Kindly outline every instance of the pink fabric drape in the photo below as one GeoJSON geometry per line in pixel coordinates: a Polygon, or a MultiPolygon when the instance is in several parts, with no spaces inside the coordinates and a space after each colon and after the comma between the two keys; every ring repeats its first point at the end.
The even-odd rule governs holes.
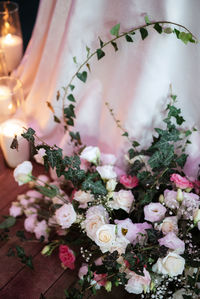
{"type": "MultiPolygon", "coordinates": [[[[186,45],[172,36],[158,34],[155,30],[150,30],[148,38],[142,41],[138,34],[134,39],[134,43],[118,42],[119,51],[115,53],[112,47],[105,48],[106,56],[98,62],[94,57],[90,63],[91,69],[86,85],[77,79],[74,83],[76,84],[75,94],[77,102],[76,111],[77,116],[76,129],[80,131],[83,138],[87,143],[100,146],[105,151],[118,154],[126,145],[126,141],[117,128],[105,106],[107,100],[115,112],[117,118],[121,120],[122,125],[129,131],[130,136],[141,140],[144,145],[150,141],[152,127],[160,123],[160,105],[169,93],[169,85],[172,84],[173,92],[178,95],[179,105],[182,109],[185,117],[190,124],[196,123],[199,127],[200,120],[199,113],[200,91],[199,87],[200,69],[200,56],[199,45],[186,45]]],[[[144,24],[144,15],[148,14],[151,20],[167,20],[183,24],[191,30],[195,35],[199,36],[200,20],[198,15],[200,10],[200,0],[168,0],[164,1],[156,0],[57,0],[41,0],[37,19],[32,37],[21,64],[15,73],[23,82],[26,98],[25,112],[30,125],[34,127],[44,139],[49,140],[53,143],[61,144],[63,148],[67,147],[68,136],[63,136],[63,131],[53,120],[52,114],[45,102],[50,101],[55,109],[58,116],[62,113],[62,101],[56,101],[56,93],[66,85],[77,68],[72,59],[76,55],[78,63],[82,63],[87,56],[86,45],[93,50],[99,46],[98,35],[104,42],[110,38],[110,28],[117,23],[121,24],[121,31],[144,24]]],[[[193,146],[194,157],[198,160],[198,153],[193,146]]],[[[197,147],[200,142],[198,136],[195,136],[197,147]]]]}

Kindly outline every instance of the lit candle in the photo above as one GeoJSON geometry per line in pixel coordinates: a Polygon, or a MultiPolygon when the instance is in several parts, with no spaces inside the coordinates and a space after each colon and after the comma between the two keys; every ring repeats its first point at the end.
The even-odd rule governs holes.
{"type": "Polygon", "coordinates": [[[29,160],[30,155],[29,148],[29,144],[26,139],[24,139],[21,135],[24,131],[23,127],[26,127],[26,125],[23,121],[16,119],[10,119],[3,123],[0,128],[0,142],[4,157],[8,165],[13,168],[17,166],[19,164],[26,160],[29,160]],[[17,136],[18,144],[18,150],[10,148],[12,142],[15,136],[17,136]]]}
{"type": "Polygon", "coordinates": [[[10,115],[12,111],[13,106],[12,103],[12,97],[10,88],[6,86],[2,85],[0,85],[0,120],[4,120],[2,119],[10,115]]]}
{"type": "Polygon", "coordinates": [[[7,36],[0,37],[0,47],[4,50],[6,62],[7,64],[7,68],[9,72],[15,69],[18,65],[22,57],[23,51],[23,42],[21,37],[16,35],[9,34],[5,35],[7,36]]]}

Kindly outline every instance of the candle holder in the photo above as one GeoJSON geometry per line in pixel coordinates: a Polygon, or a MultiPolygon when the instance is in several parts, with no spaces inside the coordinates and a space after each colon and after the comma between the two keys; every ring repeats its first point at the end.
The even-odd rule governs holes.
{"type": "Polygon", "coordinates": [[[23,105],[24,99],[23,94],[23,90],[21,81],[13,77],[3,76],[5,77],[0,77],[0,122],[7,120],[9,118],[16,113],[18,108],[23,105]]]}
{"type": "Polygon", "coordinates": [[[20,23],[18,11],[18,7],[17,3],[9,1],[4,1],[0,2],[0,48],[4,50],[5,56],[8,72],[10,72],[16,68],[21,60],[23,53],[23,42],[20,23]]]}
{"type": "Polygon", "coordinates": [[[8,73],[6,61],[4,52],[1,48],[0,50],[0,77],[4,76],[8,76],[8,73]]]}

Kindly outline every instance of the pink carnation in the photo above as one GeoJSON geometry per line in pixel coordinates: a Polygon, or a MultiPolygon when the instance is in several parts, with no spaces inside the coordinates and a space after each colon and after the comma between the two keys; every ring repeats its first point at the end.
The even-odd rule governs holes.
{"type": "Polygon", "coordinates": [[[61,261],[63,266],[67,268],[70,268],[72,271],[75,267],[74,263],[75,261],[75,256],[72,250],[66,245],[60,245],[59,250],[59,257],[61,261]]]}
{"type": "Polygon", "coordinates": [[[94,272],[94,279],[98,284],[98,285],[102,286],[106,286],[105,285],[107,281],[106,279],[107,275],[108,274],[96,274],[96,272],[94,272]]]}
{"type": "Polygon", "coordinates": [[[130,176],[125,175],[121,175],[120,178],[120,183],[124,185],[127,188],[131,189],[137,186],[138,186],[139,181],[137,177],[135,176],[133,177],[129,175],[130,176]]]}
{"type": "Polygon", "coordinates": [[[170,180],[175,183],[176,187],[183,189],[189,188],[193,188],[193,183],[189,181],[189,180],[184,177],[183,177],[180,175],[175,173],[171,175],[170,180]]]}

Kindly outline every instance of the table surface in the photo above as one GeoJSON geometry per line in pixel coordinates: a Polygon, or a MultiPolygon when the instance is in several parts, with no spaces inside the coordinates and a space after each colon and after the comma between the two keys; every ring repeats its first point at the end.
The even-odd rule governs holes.
{"type": "MultiPolygon", "coordinates": [[[[49,257],[45,257],[41,255],[41,250],[45,244],[31,242],[27,241],[23,242],[16,236],[16,232],[24,229],[23,223],[25,219],[22,217],[17,219],[16,225],[11,228],[9,234],[9,238],[6,242],[0,240],[0,299],[40,299],[42,293],[46,299],[64,299],[64,289],[68,288],[77,278],[77,270],[62,270],[58,256],[56,253],[49,257]],[[16,257],[8,257],[7,254],[9,249],[14,247],[16,245],[23,246],[27,255],[31,255],[33,259],[34,269],[33,271],[19,261],[16,257]]],[[[0,152],[0,207],[1,215],[0,220],[2,223],[3,215],[8,215],[10,206],[12,201],[15,201],[17,195],[22,193],[29,188],[26,186],[18,186],[13,177],[13,170],[7,167],[4,161],[1,151],[0,152]]],[[[104,290],[100,291],[96,297],[99,299],[107,298],[112,299],[121,298],[132,299],[137,298],[133,294],[129,294],[118,287],[112,294],[108,293],[104,290]]],[[[45,172],[41,165],[34,164],[33,174],[37,175],[45,172]]]]}

